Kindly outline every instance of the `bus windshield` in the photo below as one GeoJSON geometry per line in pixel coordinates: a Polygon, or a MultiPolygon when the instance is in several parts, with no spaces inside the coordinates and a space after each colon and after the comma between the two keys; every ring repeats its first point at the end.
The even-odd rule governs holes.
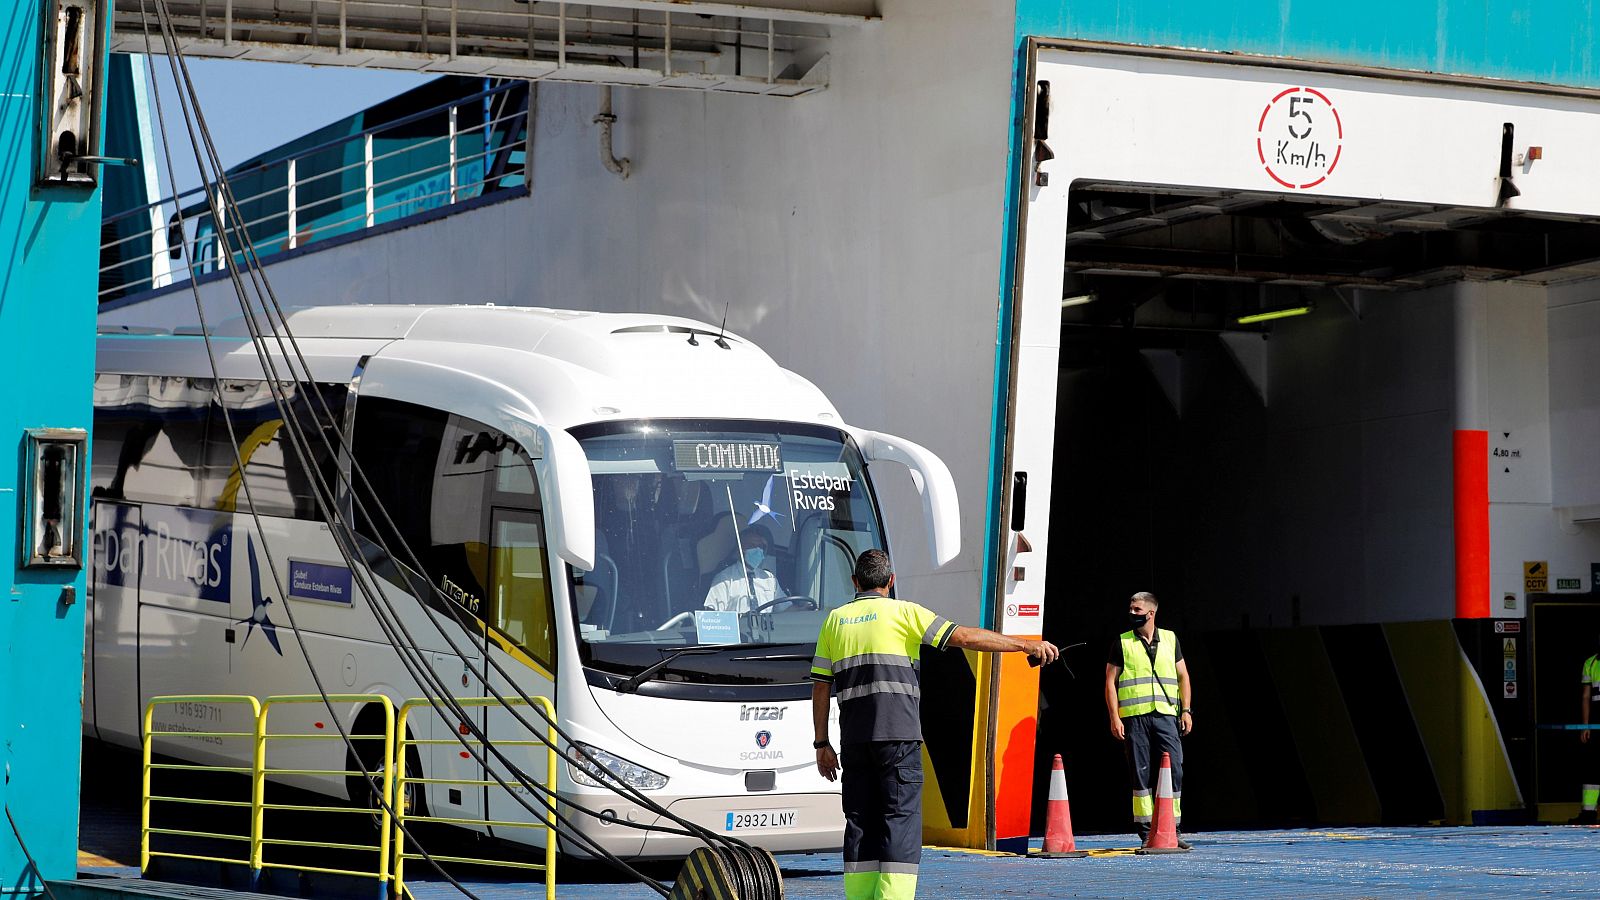
{"type": "MultiPolygon", "coordinates": [[[[854,599],[851,578],[855,557],[865,549],[882,546],[880,518],[854,441],[838,429],[801,423],[707,420],[676,420],[598,424],[574,429],[591,465],[596,521],[596,569],[572,572],[574,613],[585,649],[647,644],[660,647],[813,644],[826,611],[854,599]]],[[[601,653],[600,657],[617,662],[638,654],[601,653]]]]}

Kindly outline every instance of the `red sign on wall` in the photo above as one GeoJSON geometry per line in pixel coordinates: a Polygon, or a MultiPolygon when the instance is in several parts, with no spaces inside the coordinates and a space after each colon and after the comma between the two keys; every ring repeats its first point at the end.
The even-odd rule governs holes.
{"type": "Polygon", "coordinates": [[[1266,172],[1277,184],[1290,189],[1307,189],[1319,185],[1334,173],[1342,153],[1343,132],[1341,119],[1331,100],[1322,92],[1306,87],[1291,87],[1281,91],[1266,104],[1258,122],[1257,148],[1258,157],[1266,172]]]}

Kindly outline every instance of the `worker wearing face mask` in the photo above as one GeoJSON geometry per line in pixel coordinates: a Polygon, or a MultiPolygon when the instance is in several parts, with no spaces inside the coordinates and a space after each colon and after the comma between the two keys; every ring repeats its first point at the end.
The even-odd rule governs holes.
{"type": "MultiPolygon", "coordinates": [[[[1133,818],[1142,842],[1147,838],[1151,825],[1162,752],[1170,754],[1175,825],[1181,827],[1183,755],[1180,737],[1192,731],[1192,691],[1188,672],[1176,633],[1156,627],[1157,598],[1142,591],[1132,596],[1127,610],[1132,629],[1120,635],[1112,647],[1107,661],[1104,692],[1113,736],[1124,744],[1132,791],[1133,818]]],[[[1188,842],[1178,839],[1179,848],[1189,849],[1188,842]]]]}
{"type": "Polygon", "coordinates": [[[771,539],[762,525],[748,526],[739,533],[739,558],[716,574],[703,605],[708,609],[746,613],[753,612],[785,596],[771,567],[774,561],[771,555],[771,539]]]}

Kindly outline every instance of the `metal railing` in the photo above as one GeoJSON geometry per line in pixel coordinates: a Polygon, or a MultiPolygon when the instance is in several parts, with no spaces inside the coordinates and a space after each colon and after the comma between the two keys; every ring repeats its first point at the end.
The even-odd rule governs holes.
{"type": "Polygon", "coordinates": [[[250,866],[254,855],[254,823],[248,835],[190,829],[156,827],[152,825],[152,805],[156,803],[182,805],[254,809],[254,799],[235,800],[182,796],[176,791],[158,795],[152,792],[153,773],[159,771],[188,772],[224,772],[251,775],[253,784],[259,782],[257,765],[246,766],[164,763],[153,762],[153,746],[158,736],[219,741],[227,739],[247,739],[252,742],[250,755],[255,758],[261,706],[255,697],[238,695],[155,696],[144,710],[142,741],[142,773],[140,836],[140,871],[148,871],[152,859],[158,857],[250,866]],[[246,705],[251,709],[251,731],[169,730],[155,731],[154,716],[158,706],[192,705],[203,710],[202,719],[209,718],[210,707],[246,705]],[[175,850],[158,850],[152,847],[152,837],[157,836],[244,845],[242,857],[231,857],[175,850]]]}
{"type": "MultiPolygon", "coordinates": [[[[405,861],[425,858],[423,853],[405,851],[406,825],[418,822],[491,828],[544,829],[544,862],[431,854],[433,862],[485,866],[543,872],[546,900],[554,900],[557,847],[554,807],[558,764],[554,705],[547,697],[533,697],[547,723],[546,739],[493,740],[501,748],[544,748],[546,768],[542,790],[551,804],[541,820],[523,821],[490,818],[488,808],[482,817],[418,815],[402,803],[409,786],[447,785],[481,789],[500,785],[491,778],[449,778],[410,772],[404,762],[413,748],[459,744],[456,738],[412,739],[406,730],[413,710],[433,706],[427,698],[410,699],[397,708],[382,694],[278,695],[260,700],[248,695],[190,695],[154,697],[145,707],[143,723],[140,870],[147,874],[155,857],[248,867],[252,886],[259,883],[265,869],[281,869],[373,880],[379,897],[406,897],[404,875],[405,861]],[[272,711],[288,706],[323,706],[325,702],[366,708],[376,703],[383,711],[382,733],[348,733],[353,741],[382,741],[380,788],[390,808],[267,801],[266,785],[269,778],[362,778],[360,770],[271,765],[269,747],[275,742],[314,743],[344,740],[338,730],[316,720],[309,729],[272,731],[272,711]],[[378,825],[375,843],[335,842],[268,836],[267,811],[372,816],[378,825]],[[153,804],[178,804],[248,810],[248,833],[158,827],[152,824],[153,804]],[[244,774],[250,781],[249,800],[153,793],[153,772],[244,774]],[[248,757],[250,764],[154,762],[153,747],[157,738],[226,739],[249,740],[248,749],[212,754],[221,757],[248,757]],[[203,721],[222,721],[227,706],[248,707],[252,728],[233,731],[156,728],[155,715],[159,707],[195,709],[203,721]],[[375,857],[372,868],[321,866],[267,857],[269,848],[341,851],[375,857]],[[187,848],[152,848],[153,836],[243,847],[237,857],[187,848]]],[[[491,709],[529,706],[523,699],[457,698],[453,701],[467,708],[491,709]]],[[[463,736],[463,740],[482,744],[475,737],[463,736]]]]}
{"type": "MultiPolygon", "coordinates": [[[[251,217],[244,223],[253,253],[264,258],[312,243],[524,185],[531,158],[527,82],[513,82],[483,90],[384,123],[227,172],[240,211],[251,217]],[[412,138],[401,132],[435,118],[442,119],[443,134],[412,138]],[[482,120],[459,128],[465,110],[482,120]]],[[[99,272],[100,302],[167,286],[243,264],[245,247],[217,196],[222,222],[213,221],[206,198],[218,188],[209,185],[104,217],[99,272]]]]}
{"type": "MultiPolygon", "coordinates": [[[[252,871],[257,873],[272,868],[376,879],[380,898],[387,893],[390,881],[392,823],[389,809],[381,804],[376,811],[347,805],[269,803],[265,801],[265,785],[268,776],[362,777],[360,770],[274,767],[267,764],[268,741],[343,741],[344,737],[335,729],[331,733],[318,721],[311,732],[272,732],[269,727],[270,712],[275,708],[291,704],[325,704],[321,695],[270,696],[262,704],[257,723],[255,763],[253,777],[252,871]],[[266,810],[374,816],[378,823],[376,844],[313,841],[268,837],[265,824],[266,810]],[[323,867],[265,859],[267,847],[318,848],[377,854],[374,870],[323,867]]],[[[389,698],[380,694],[337,694],[326,697],[327,702],[338,704],[379,704],[385,714],[382,734],[348,734],[352,741],[382,741],[383,753],[378,759],[394,760],[395,710],[389,698]]],[[[384,765],[380,773],[382,797],[393,797],[393,765],[384,765]]]]}
{"type": "MultiPolygon", "coordinates": [[[[496,61],[512,75],[630,84],[670,81],[680,75],[725,77],[691,78],[675,86],[756,93],[793,80],[780,74],[799,46],[825,39],[831,27],[856,27],[877,19],[876,14],[816,11],[807,3],[766,6],[685,0],[617,0],[592,3],[534,2],[511,4],[492,0],[267,0],[169,0],[172,25],[186,54],[230,55],[227,48],[247,44],[252,58],[305,61],[308,54],[323,64],[359,65],[402,53],[413,59],[419,54],[435,58],[428,68],[435,71],[484,71],[483,61],[496,61]]],[[[130,52],[148,26],[137,8],[118,7],[114,17],[113,52],[130,52]]]]}
{"type": "MultiPolygon", "coordinates": [[[[408,747],[417,746],[459,745],[461,740],[482,745],[476,737],[416,739],[408,737],[407,724],[410,713],[415,709],[432,705],[426,698],[407,700],[401,707],[397,731],[402,737],[396,752],[396,809],[400,822],[429,822],[465,826],[485,826],[491,828],[541,828],[545,830],[545,858],[543,863],[530,863],[517,860],[489,859],[432,855],[434,861],[539,871],[544,873],[546,900],[555,900],[556,840],[554,805],[558,770],[554,705],[547,698],[536,696],[531,699],[542,708],[547,725],[546,740],[492,740],[496,748],[541,747],[546,748],[545,798],[550,804],[542,821],[529,822],[491,818],[489,809],[480,817],[417,815],[397,800],[404,795],[406,785],[452,785],[470,788],[498,787],[499,782],[492,779],[449,778],[413,776],[398,762],[406,758],[408,747]]],[[[397,897],[404,897],[404,867],[406,860],[422,859],[421,853],[407,853],[404,848],[405,834],[397,828],[395,839],[394,881],[397,897]]],[[[529,705],[520,698],[508,698],[503,705],[497,698],[455,698],[454,703],[467,708],[500,708],[529,705]]]]}

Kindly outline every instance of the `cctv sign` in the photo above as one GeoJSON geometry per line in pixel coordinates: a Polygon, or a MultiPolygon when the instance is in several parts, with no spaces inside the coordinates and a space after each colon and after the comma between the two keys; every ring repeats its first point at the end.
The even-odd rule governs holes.
{"type": "Polygon", "coordinates": [[[1333,102],[1325,93],[1309,87],[1291,87],[1280,90],[1263,108],[1258,121],[1256,146],[1258,158],[1267,175],[1280,186],[1294,190],[1308,189],[1320,185],[1333,174],[1339,163],[1344,135],[1341,118],[1333,102]]]}

